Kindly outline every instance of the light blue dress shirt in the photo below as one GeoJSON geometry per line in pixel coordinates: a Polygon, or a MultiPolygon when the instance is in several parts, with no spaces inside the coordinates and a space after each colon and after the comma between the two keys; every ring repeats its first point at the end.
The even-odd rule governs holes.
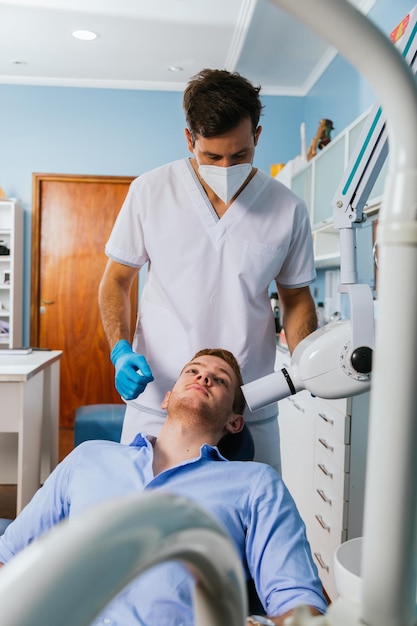
{"type": "MultiPolygon", "coordinates": [[[[96,505],[129,494],[139,494],[146,490],[160,490],[190,499],[217,518],[229,534],[239,553],[247,576],[254,579],[260,599],[269,615],[280,615],[302,603],[313,606],[323,613],[326,608],[321,586],[306,537],[304,525],[290,495],[278,473],[268,465],[252,462],[229,462],[221,456],[216,448],[203,444],[199,458],[186,461],[155,476],[152,469],[153,447],[145,435],[138,435],[130,446],[106,441],[89,441],[80,445],[60,463],[34,497],[0,539],[0,562],[5,563],[32,541],[65,518],[81,515],[96,505]]],[[[189,626],[193,625],[192,592],[193,578],[180,563],[164,563],[153,568],[136,579],[105,608],[93,623],[110,626],[189,626]]]]}

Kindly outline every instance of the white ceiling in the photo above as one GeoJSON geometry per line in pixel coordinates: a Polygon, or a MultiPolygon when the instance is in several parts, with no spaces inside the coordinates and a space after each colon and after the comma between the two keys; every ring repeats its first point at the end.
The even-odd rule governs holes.
{"type": "MultiPolygon", "coordinates": [[[[191,76],[206,67],[238,71],[255,83],[261,85],[263,94],[290,95],[305,95],[336,54],[325,42],[285,13],[268,0],[0,0],[0,83],[136,89],[182,90],[191,76]],[[75,40],[70,34],[77,29],[94,30],[99,35],[95,41],[75,40]],[[180,67],[183,71],[169,71],[170,67],[180,67]]],[[[349,0],[366,13],[376,0],[349,0]]]]}

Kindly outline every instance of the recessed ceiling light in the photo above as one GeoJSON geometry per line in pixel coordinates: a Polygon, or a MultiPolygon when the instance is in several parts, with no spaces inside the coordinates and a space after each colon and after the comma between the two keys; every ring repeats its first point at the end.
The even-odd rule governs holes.
{"type": "Polygon", "coordinates": [[[183,71],[183,67],[179,66],[170,66],[169,68],[168,66],[168,71],[173,72],[179,72],[183,71]]]}
{"type": "Polygon", "coordinates": [[[82,40],[88,41],[95,40],[98,36],[95,32],[87,30],[76,30],[72,32],[72,36],[75,38],[82,40]]]}

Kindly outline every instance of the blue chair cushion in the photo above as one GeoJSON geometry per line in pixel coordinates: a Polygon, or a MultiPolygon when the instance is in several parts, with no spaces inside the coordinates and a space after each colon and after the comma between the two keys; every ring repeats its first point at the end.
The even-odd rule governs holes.
{"type": "Polygon", "coordinates": [[[0,518],[0,536],[4,533],[7,527],[12,521],[11,519],[0,518]]]}
{"type": "MultiPolygon", "coordinates": [[[[122,430],[125,408],[125,404],[96,404],[80,406],[76,410],[74,428],[74,442],[76,446],[84,441],[97,439],[115,441],[120,441],[122,430]]],[[[221,440],[218,445],[220,451],[227,459],[243,461],[253,460],[254,456],[254,443],[248,426],[245,424],[243,429],[240,433],[234,434],[226,434],[221,440]]]]}
{"type": "Polygon", "coordinates": [[[76,409],[74,427],[74,442],[75,447],[84,441],[97,439],[115,441],[120,441],[122,430],[124,416],[126,407],[125,404],[94,404],[81,406],[76,409]]]}

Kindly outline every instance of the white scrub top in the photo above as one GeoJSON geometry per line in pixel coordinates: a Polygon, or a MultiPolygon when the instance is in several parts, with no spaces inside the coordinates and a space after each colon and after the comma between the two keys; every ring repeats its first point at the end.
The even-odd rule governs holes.
{"type": "MultiPolygon", "coordinates": [[[[259,170],[220,219],[214,211],[188,159],[182,159],[152,170],[133,181],[106,246],[106,254],[117,262],[139,268],[149,261],[147,280],[142,294],[133,344],[134,351],[145,355],[155,379],[135,401],[128,402],[142,412],[164,416],[160,406],[167,390],[171,389],[183,366],[199,349],[220,347],[230,350],[236,357],[241,367],[244,381],[249,382],[273,371],[276,351],[275,328],[268,288],[273,279],[285,287],[299,287],[313,282],[316,276],[314,265],[310,222],[305,204],[281,183],[259,170]]],[[[275,404],[244,416],[248,422],[262,420],[278,414],[275,404]]]]}

